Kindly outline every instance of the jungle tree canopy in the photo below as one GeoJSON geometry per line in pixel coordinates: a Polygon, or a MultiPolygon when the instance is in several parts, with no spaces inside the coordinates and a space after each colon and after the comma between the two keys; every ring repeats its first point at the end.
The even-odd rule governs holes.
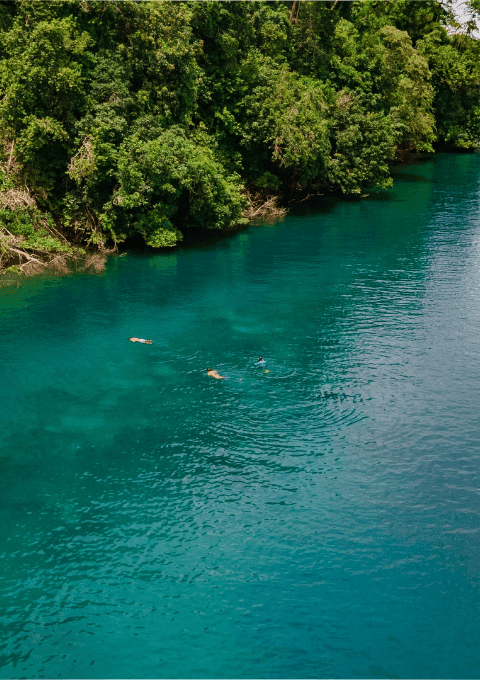
{"type": "MultiPolygon", "coordinates": [[[[274,192],[331,191],[359,194],[366,188],[384,188],[390,185],[389,161],[404,150],[433,151],[436,143],[471,149],[480,143],[480,41],[471,36],[472,25],[446,30],[454,19],[448,4],[432,0],[355,0],[351,2],[171,2],[56,0],[17,0],[0,4],[0,257],[14,241],[28,251],[67,249],[73,245],[116,243],[139,234],[152,246],[174,245],[188,227],[217,228],[242,223],[246,191],[274,192]]],[[[469,0],[472,19],[480,12],[479,0],[469,0]]]]}

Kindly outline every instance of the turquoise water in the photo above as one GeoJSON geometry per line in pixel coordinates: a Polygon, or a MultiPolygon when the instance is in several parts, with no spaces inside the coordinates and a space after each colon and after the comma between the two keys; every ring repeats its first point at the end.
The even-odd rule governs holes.
{"type": "Polygon", "coordinates": [[[390,194],[306,211],[273,226],[254,227],[219,242],[159,255],[134,255],[109,260],[105,274],[30,279],[20,287],[0,290],[1,461],[1,677],[130,678],[375,678],[471,678],[480,676],[479,602],[480,452],[480,155],[446,155],[398,169],[390,194]],[[205,376],[208,365],[229,378],[221,382],[205,376]],[[156,340],[152,346],[128,343],[132,335],[156,340]],[[267,360],[268,374],[254,365],[260,354],[267,360]]]}

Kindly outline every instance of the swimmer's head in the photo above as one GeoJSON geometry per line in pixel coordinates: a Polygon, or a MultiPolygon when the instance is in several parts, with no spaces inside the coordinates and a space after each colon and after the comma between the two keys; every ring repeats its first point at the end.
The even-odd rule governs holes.
{"type": "Polygon", "coordinates": [[[258,357],[258,361],[263,361],[263,358],[262,357],[258,357]]]}
{"type": "Polygon", "coordinates": [[[207,368],[207,373],[211,371],[212,370],[209,366],[209,368],[207,368]]]}

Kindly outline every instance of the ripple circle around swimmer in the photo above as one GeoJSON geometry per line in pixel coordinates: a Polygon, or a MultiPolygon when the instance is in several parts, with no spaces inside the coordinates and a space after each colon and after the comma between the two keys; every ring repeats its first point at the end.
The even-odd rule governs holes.
{"type": "Polygon", "coordinates": [[[480,154],[440,156],[396,170],[393,190],[361,201],[327,203],[272,226],[254,227],[213,244],[156,255],[134,255],[110,260],[105,275],[31,279],[18,288],[0,290],[2,495],[1,677],[128,678],[373,677],[478,678],[479,531],[480,237],[480,154]],[[127,342],[129,337],[154,338],[154,345],[127,342]],[[219,381],[205,375],[208,366],[229,379],[219,381]]]}

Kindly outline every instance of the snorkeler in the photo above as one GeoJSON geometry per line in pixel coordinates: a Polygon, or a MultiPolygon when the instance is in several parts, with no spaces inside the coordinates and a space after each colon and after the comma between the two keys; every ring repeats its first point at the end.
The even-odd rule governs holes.
{"type": "Polygon", "coordinates": [[[225,379],[224,376],[219,375],[219,374],[216,370],[209,368],[207,368],[207,375],[215,378],[216,379],[225,379]]]}
{"type": "Polygon", "coordinates": [[[144,344],[153,344],[154,341],[151,339],[147,340],[147,339],[138,338],[134,337],[129,337],[128,339],[132,342],[138,342],[144,344]]]}
{"type": "MultiPolygon", "coordinates": [[[[262,357],[258,357],[258,359],[255,365],[256,367],[265,369],[266,363],[266,362],[262,357]]],[[[269,369],[265,370],[264,369],[264,373],[269,373],[269,369]]]]}

